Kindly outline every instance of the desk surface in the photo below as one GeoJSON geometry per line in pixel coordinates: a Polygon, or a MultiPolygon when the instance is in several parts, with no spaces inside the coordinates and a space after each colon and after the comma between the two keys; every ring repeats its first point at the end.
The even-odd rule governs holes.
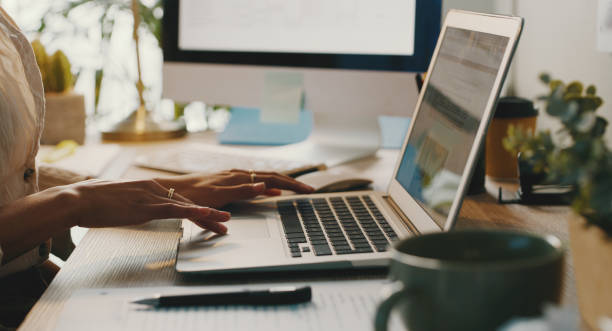
{"type": "MultiPolygon", "coordinates": [[[[185,283],[174,270],[174,265],[177,245],[180,235],[178,221],[154,221],[144,225],[135,227],[96,229],[89,230],[42,297],[34,307],[19,330],[53,330],[64,304],[73,292],[82,288],[167,286],[185,283]]],[[[554,234],[567,244],[569,240],[566,220],[569,209],[562,207],[530,207],[518,205],[498,205],[496,199],[497,183],[487,182],[487,193],[467,198],[463,205],[456,228],[484,227],[493,228],[514,228],[540,233],[554,234]]],[[[157,148],[167,148],[186,142],[182,139],[161,143],[139,144],[125,144],[120,155],[101,177],[110,178],[143,178],[160,175],[161,173],[130,166],[132,159],[140,153],[157,148]]],[[[384,191],[390,179],[398,152],[394,150],[380,150],[376,156],[340,166],[348,171],[358,172],[374,180],[374,188],[384,191]]],[[[563,303],[576,305],[576,297],[571,255],[567,253],[563,294],[563,303]]],[[[199,134],[186,139],[192,142],[198,141],[207,142],[214,141],[211,134],[199,134]]],[[[504,185],[510,189],[514,189],[514,185],[504,185]]],[[[198,285],[206,285],[199,281],[198,285]]]]}

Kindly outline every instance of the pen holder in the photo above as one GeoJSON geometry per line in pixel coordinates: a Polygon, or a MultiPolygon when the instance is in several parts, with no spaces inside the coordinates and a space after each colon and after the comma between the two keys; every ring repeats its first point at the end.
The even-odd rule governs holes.
{"type": "Polygon", "coordinates": [[[499,100],[494,117],[489,127],[486,139],[486,145],[485,152],[488,157],[486,164],[486,174],[492,178],[504,180],[514,180],[518,179],[517,156],[503,148],[502,140],[507,136],[508,129],[510,125],[520,127],[533,133],[535,129],[538,112],[534,107],[533,103],[529,100],[515,97],[504,97],[499,100]]]}

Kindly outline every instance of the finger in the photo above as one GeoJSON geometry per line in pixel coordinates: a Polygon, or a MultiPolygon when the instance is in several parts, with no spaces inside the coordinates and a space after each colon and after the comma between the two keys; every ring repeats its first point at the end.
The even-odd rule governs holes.
{"type": "Polygon", "coordinates": [[[188,203],[192,203],[192,201],[186,198],[175,191],[170,196],[170,189],[165,187],[155,180],[145,181],[148,189],[153,193],[160,196],[160,197],[164,197],[170,199],[188,203]]]}
{"type": "Polygon", "coordinates": [[[265,195],[270,196],[278,196],[282,194],[282,192],[281,190],[272,188],[273,189],[266,189],[264,193],[265,195]]]}
{"type": "Polygon", "coordinates": [[[276,189],[289,190],[293,191],[297,193],[310,193],[314,192],[314,188],[308,185],[293,179],[285,176],[273,175],[257,175],[255,180],[258,182],[262,182],[266,183],[266,187],[270,189],[276,189]]]}
{"type": "Polygon", "coordinates": [[[197,225],[201,227],[212,231],[219,234],[226,234],[228,230],[226,226],[218,222],[226,222],[230,220],[231,214],[227,212],[219,211],[215,209],[206,207],[201,207],[196,213],[193,217],[188,218],[197,225]]]}
{"type": "Polygon", "coordinates": [[[151,199],[153,203],[174,203],[189,206],[191,206],[196,205],[189,199],[188,199],[177,193],[174,193],[171,198],[168,198],[169,194],[166,194],[166,196],[160,195],[153,193],[149,192],[151,199]]]}
{"type": "Polygon", "coordinates": [[[260,195],[265,194],[266,188],[266,183],[256,183],[254,184],[244,184],[232,186],[219,186],[216,188],[217,194],[220,199],[226,203],[228,203],[232,201],[249,199],[254,198],[260,195]]]}
{"type": "Polygon", "coordinates": [[[226,222],[230,219],[231,215],[230,213],[221,211],[207,207],[201,207],[193,205],[185,205],[173,203],[167,203],[163,204],[155,205],[150,208],[150,219],[177,218],[186,218],[192,221],[199,226],[210,230],[216,233],[223,234],[227,233],[227,227],[226,227],[218,222],[226,222]]]}
{"type": "Polygon", "coordinates": [[[191,200],[175,192],[172,195],[171,199],[167,193],[166,199],[170,201],[174,201],[181,202],[192,205],[194,204],[191,200]]]}
{"type": "Polygon", "coordinates": [[[272,175],[282,177],[284,177],[288,179],[292,179],[292,178],[284,174],[278,173],[279,172],[263,171],[254,171],[239,169],[233,169],[229,172],[232,173],[239,173],[246,174],[250,176],[251,172],[255,173],[257,176],[262,175],[272,175]]]}
{"type": "Polygon", "coordinates": [[[265,182],[268,188],[275,188],[289,190],[299,193],[313,193],[315,189],[290,177],[273,172],[254,172],[255,176],[251,176],[251,172],[247,172],[243,170],[234,169],[231,170],[232,176],[228,177],[227,185],[236,185],[242,183],[249,183],[254,179],[255,182],[265,182]]]}

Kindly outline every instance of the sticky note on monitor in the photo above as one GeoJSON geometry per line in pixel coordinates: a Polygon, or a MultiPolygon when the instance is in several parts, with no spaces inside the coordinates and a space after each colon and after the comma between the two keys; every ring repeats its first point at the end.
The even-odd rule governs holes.
{"type": "Polygon", "coordinates": [[[265,76],[265,82],[260,111],[260,122],[265,123],[290,123],[294,124],[300,122],[300,112],[302,108],[304,87],[303,89],[303,75],[299,73],[285,72],[268,72],[265,76]]]}

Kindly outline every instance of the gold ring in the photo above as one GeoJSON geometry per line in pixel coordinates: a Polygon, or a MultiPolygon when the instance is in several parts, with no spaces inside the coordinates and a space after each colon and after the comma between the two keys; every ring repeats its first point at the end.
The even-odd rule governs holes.
{"type": "Polygon", "coordinates": [[[170,188],[168,192],[167,198],[170,199],[172,199],[173,195],[175,191],[175,189],[174,188],[170,188]]]}
{"type": "Polygon", "coordinates": [[[254,170],[251,169],[249,170],[250,178],[251,183],[255,183],[256,172],[255,174],[254,170]]]}

